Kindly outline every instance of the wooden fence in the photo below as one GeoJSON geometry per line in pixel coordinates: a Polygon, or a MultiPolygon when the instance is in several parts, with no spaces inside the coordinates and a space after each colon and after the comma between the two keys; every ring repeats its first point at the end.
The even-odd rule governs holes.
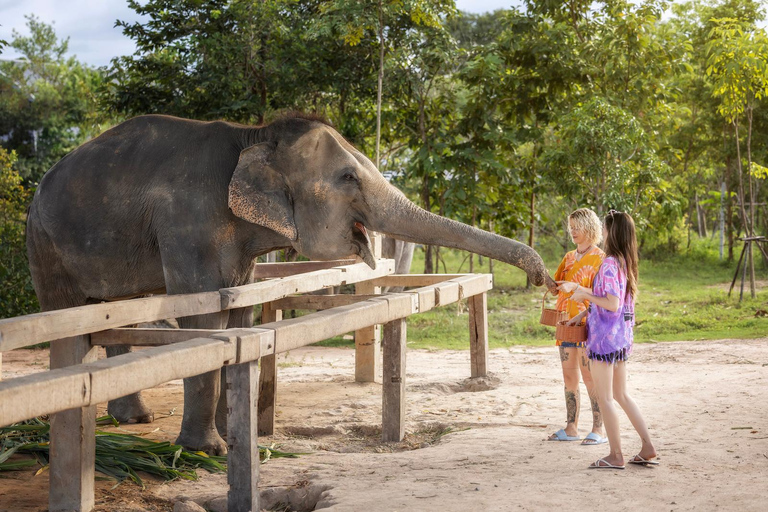
{"type": "Polygon", "coordinates": [[[95,436],[88,433],[95,431],[95,405],[177,379],[190,377],[227,366],[228,432],[228,511],[258,511],[258,434],[273,432],[277,354],[353,331],[356,335],[356,380],[373,380],[377,374],[378,325],[383,325],[382,436],[385,441],[399,441],[404,437],[406,317],[463,299],[468,301],[472,377],[485,376],[487,369],[487,320],[486,293],[492,286],[491,275],[393,275],[394,261],[378,260],[377,270],[348,261],[258,265],[259,277],[271,279],[244,286],[194,294],[151,297],[85,306],[0,320],[0,352],[47,341],[51,342],[51,370],[0,382],[0,426],[51,413],[50,488],[50,511],[90,511],[94,505],[94,468],[95,436]],[[171,318],[211,313],[262,304],[264,321],[258,327],[221,330],[133,329],[122,326],[171,318]],[[94,360],[94,346],[110,344],[144,345],[150,348],[106,359],[94,360]],[[303,296],[295,295],[354,282],[357,295],[303,296]],[[280,320],[283,309],[318,309],[313,313],[294,319],[280,320]],[[401,293],[375,294],[381,286],[417,287],[401,293]]]}

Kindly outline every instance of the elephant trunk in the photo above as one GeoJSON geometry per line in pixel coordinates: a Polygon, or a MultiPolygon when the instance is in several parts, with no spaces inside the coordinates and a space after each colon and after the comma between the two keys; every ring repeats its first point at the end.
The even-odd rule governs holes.
{"type": "Polygon", "coordinates": [[[392,188],[392,194],[384,194],[387,198],[382,206],[373,207],[373,217],[370,221],[370,228],[395,238],[417,243],[447,247],[469,251],[516,266],[526,272],[531,282],[538,286],[544,285],[551,289],[556,285],[549,275],[540,255],[527,245],[465,224],[430,213],[411,202],[396,189],[392,188]]]}

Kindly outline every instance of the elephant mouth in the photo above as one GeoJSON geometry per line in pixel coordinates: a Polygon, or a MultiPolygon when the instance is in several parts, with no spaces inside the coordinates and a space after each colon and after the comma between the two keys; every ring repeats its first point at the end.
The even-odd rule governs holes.
{"type": "Polygon", "coordinates": [[[365,226],[360,222],[355,222],[352,230],[353,238],[353,243],[357,250],[357,254],[367,265],[373,269],[376,269],[376,263],[370,239],[365,226]]]}

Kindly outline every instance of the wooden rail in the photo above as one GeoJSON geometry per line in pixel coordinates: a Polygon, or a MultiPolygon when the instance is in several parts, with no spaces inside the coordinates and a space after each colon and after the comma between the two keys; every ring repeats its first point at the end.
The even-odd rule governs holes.
{"type": "MultiPolygon", "coordinates": [[[[141,351],[57,369],[0,382],[0,426],[45,414],[79,416],[75,424],[90,425],[95,418],[95,405],[170,381],[200,374],[227,366],[229,491],[227,508],[231,511],[258,510],[258,454],[257,437],[263,409],[270,405],[274,412],[274,392],[267,402],[260,401],[257,362],[261,360],[262,374],[272,372],[276,378],[275,355],[345,333],[383,324],[385,357],[382,393],[382,436],[385,441],[402,441],[405,427],[405,317],[466,298],[469,303],[472,376],[485,375],[487,363],[487,331],[486,292],[493,286],[489,275],[418,276],[409,281],[407,276],[382,277],[392,272],[391,260],[381,260],[376,272],[356,264],[310,272],[235,288],[184,296],[156,297],[74,308],[79,313],[63,310],[0,321],[1,350],[76,335],[89,335],[91,344],[156,345],[141,351]],[[115,329],[125,324],[199,314],[215,307],[227,309],[255,304],[263,301],[266,320],[260,327],[222,330],[115,329]],[[302,299],[287,296],[318,288],[366,281],[370,286],[415,285],[422,287],[395,294],[315,297],[302,299]],[[319,311],[295,319],[281,320],[280,309],[295,305],[319,311]],[[259,402],[259,414],[251,407],[259,402]],[[23,331],[28,327],[37,338],[23,331]]],[[[50,510],[90,510],[93,506],[93,438],[73,429],[52,451],[50,510]],[[54,478],[54,458],[58,458],[57,474],[63,475],[60,481],[54,478]],[[66,478],[66,468],[78,474],[66,478]]]]}
{"type": "MultiPolygon", "coordinates": [[[[31,345],[138,323],[211,313],[268,302],[297,293],[304,293],[328,287],[354,283],[394,273],[394,260],[378,260],[376,270],[372,270],[364,263],[353,264],[299,274],[238,287],[220,289],[219,291],[190,294],[166,295],[97,304],[45,312],[0,320],[0,352],[31,345]]],[[[276,265],[295,265],[300,267],[301,263],[276,265]]]]}

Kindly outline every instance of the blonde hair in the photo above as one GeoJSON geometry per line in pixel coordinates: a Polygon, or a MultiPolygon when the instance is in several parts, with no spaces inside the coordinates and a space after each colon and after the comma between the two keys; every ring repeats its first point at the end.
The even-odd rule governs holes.
{"type": "Polygon", "coordinates": [[[581,208],[572,212],[568,217],[569,224],[568,229],[572,237],[570,222],[573,222],[576,228],[584,233],[591,244],[598,245],[602,242],[603,227],[602,223],[596,213],[590,209],[586,208],[581,208]]]}

